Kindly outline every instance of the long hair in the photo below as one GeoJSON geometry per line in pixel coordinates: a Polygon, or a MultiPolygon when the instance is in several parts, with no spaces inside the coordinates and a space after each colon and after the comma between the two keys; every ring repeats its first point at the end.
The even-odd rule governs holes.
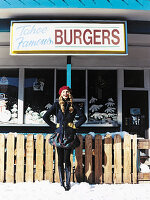
{"type": "MultiPolygon", "coordinates": [[[[66,102],[70,104],[69,109],[69,111],[71,114],[74,110],[73,105],[73,97],[70,92],[69,90],[69,101],[66,102]]],[[[65,107],[64,106],[65,102],[61,95],[59,97],[59,104],[62,112],[64,113],[65,111],[65,107]]]]}

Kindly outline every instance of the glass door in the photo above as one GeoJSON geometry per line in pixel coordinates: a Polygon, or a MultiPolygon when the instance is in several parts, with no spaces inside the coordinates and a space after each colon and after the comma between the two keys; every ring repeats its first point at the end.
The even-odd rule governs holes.
{"type": "Polygon", "coordinates": [[[148,130],[148,91],[144,91],[128,90],[123,90],[122,93],[122,114],[123,130],[124,130],[132,134],[136,134],[141,137],[145,137],[146,134],[148,130]]]}

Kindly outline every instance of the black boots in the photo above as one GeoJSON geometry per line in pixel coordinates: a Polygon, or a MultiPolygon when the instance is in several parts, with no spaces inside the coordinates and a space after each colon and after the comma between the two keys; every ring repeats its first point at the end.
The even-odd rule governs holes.
{"type": "Polygon", "coordinates": [[[61,187],[62,185],[65,189],[64,182],[64,167],[62,167],[58,166],[59,175],[61,187]]]}
{"type": "Polygon", "coordinates": [[[66,174],[66,185],[65,190],[68,191],[70,190],[70,181],[71,171],[71,167],[70,166],[65,168],[66,174]]]}
{"type": "Polygon", "coordinates": [[[62,167],[58,166],[59,175],[60,181],[61,186],[63,186],[67,192],[68,191],[70,190],[70,181],[71,171],[71,167],[70,166],[65,168],[66,176],[66,187],[64,184],[64,167],[62,167]]]}

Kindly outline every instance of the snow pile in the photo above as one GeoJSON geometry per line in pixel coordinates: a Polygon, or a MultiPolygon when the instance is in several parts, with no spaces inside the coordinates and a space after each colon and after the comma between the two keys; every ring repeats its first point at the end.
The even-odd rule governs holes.
{"type": "Polygon", "coordinates": [[[57,200],[115,200],[119,198],[121,200],[148,200],[150,197],[150,188],[149,184],[117,184],[119,185],[111,184],[113,185],[107,184],[103,184],[91,185],[87,183],[71,183],[71,189],[70,191],[66,191],[61,187],[59,183],[50,183],[47,181],[40,181],[42,182],[28,183],[19,183],[15,184],[9,183],[0,183],[0,200],[52,200],[50,199],[57,200]]]}
{"type": "Polygon", "coordinates": [[[149,168],[146,164],[140,163],[140,172],[143,173],[150,173],[150,169],[149,168]]]}

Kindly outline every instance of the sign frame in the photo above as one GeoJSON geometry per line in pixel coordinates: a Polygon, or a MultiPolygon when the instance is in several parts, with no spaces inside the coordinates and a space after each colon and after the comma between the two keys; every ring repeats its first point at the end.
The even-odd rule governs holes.
{"type": "Polygon", "coordinates": [[[127,56],[128,54],[128,49],[127,30],[127,21],[123,21],[107,20],[13,20],[11,21],[10,34],[10,55],[14,56],[23,55],[29,56],[36,55],[47,55],[51,56],[55,55],[68,56],[76,56],[76,55],[80,56],[82,55],[87,56],[91,55],[96,56],[109,56],[107,55],[116,56],[127,56]],[[55,51],[47,50],[48,51],[44,50],[43,53],[41,50],[33,51],[15,51],[13,52],[12,48],[13,42],[12,44],[13,38],[13,23],[52,23],[50,24],[54,23],[58,24],[59,23],[69,23],[86,24],[90,23],[99,24],[105,23],[103,24],[123,24],[124,26],[124,51],[117,51],[119,52],[111,51],[107,51],[107,53],[106,53],[103,51],[99,51],[95,53],[91,50],[84,51],[82,50],[76,50],[70,51],[72,50],[66,50],[57,51],[57,53],[53,52],[55,51]],[[63,53],[61,52],[63,51],[63,53]],[[82,54],[81,52],[82,51],[82,54]],[[92,52],[94,53],[91,53],[92,52]]]}

